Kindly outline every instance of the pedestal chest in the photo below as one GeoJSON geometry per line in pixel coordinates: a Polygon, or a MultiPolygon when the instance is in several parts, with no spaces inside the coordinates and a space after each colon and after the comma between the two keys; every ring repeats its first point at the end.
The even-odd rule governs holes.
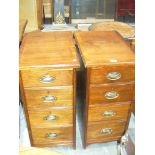
{"type": "Polygon", "coordinates": [[[82,58],[85,68],[86,76],[85,80],[86,84],[86,93],[84,107],[84,117],[83,115],[84,123],[84,130],[84,148],[89,144],[106,142],[118,140],[119,141],[121,137],[125,132],[127,128],[131,112],[131,105],[134,98],[134,53],[130,47],[117,32],[113,31],[101,32],[76,32],[75,36],[82,58]]]}
{"type": "Polygon", "coordinates": [[[76,53],[76,49],[74,45],[73,36],[71,32],[32,32],[25,35],[20,50],[20,86],[21,96],[26,116],[30,139],[32,146],[40,146],[44,147],[48,146],[65,145],[75,148],[76,144],[76,138],[75,134],[76,130],[76,104],[75,100],[76,96],[76,73],[75,69],[79,67],[79,62],[76,53]]]}

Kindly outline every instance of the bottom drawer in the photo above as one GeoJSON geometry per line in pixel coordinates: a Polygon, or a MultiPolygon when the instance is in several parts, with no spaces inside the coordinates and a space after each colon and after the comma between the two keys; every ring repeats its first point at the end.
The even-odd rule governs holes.
{"type": "Polygon", "coordinates": [[[119,139],[123,134],[125,129],[126,122],[118,122],[114,121],[116,122],[106,121],[108,122],[102,122],[98,123],[88,124],[87,135],[87,143],[91,143],[102,142],[109,141],[107,140],[111,141],[119,139]]]}
{"type": "Polygon", "coordinates": [[[73,128],[71,127],[62,127],[60,128],[32,128],[32,135],[33,145],[41,145],[39,146],[43,145],[47,146],[60,145],[64,145],[70,143],[72,143],[73,139],[73,128]]]}

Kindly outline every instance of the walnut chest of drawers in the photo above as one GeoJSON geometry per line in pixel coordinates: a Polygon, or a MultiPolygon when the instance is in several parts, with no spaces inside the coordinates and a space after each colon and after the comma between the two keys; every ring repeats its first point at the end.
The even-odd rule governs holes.
{"type": "Polygon", "coordinates": [[[119,141],[121,137],[125,132],[128,126],[130,116],[131,112],[131,105],[133,100],[134,92],[134,53],[130,47],[122,38],[117,32],[113,31],[109,32],[76,32],[75,36],[86,70],[86,90],[84,110],[84,147],[90,144],[106,142],[115,140],[119,141]]]}
{"type": "Polygon", "coordinates": [[[75,135],[76,127],[76,111],[75,107],[76,87],[76,73],[75,69],[79,67],[79,62],[76,53],[76,49],[74,45],[73,36],[71,32],[31,32],[24,37],[20,50],[20,86],[21,96],[26,116],[30,139],[32,146],[37,146],[44,147],[48,146],[65,145],[75,148],[76,144],[76,139],[75,135]]]}

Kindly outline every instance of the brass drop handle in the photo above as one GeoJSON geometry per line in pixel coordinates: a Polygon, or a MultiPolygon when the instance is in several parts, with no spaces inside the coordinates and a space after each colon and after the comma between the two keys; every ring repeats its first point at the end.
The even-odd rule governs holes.
{"type": "Polygon", "coordinates": [[[49,75],[45,75],[40,78],[40,82],[45,83],[50,83],[54,81],[55,79],[55,77],[49,75]]]}
{"type": "Polygon", "coordinates": [[[109,72],[107,75],[107,79],[110,80],[117,80],[121,78],[121,73],[117,72],[109,72]]]}
{"type": "Polygon", "coordinates": [[[58,118],[56,115],[50,115],[46,116],[42,119],[50,121],[55,120],[58,118]]]}
{"type": "Polygon", "coordinates": [[[110,110],[108,111],[103,112],[102,116],[103,115],[105,117],[111,117],[116,115],[116,112],[110,110]]]}
{"type": "Polygon", "coordinates": [[[101,134],[111,134],[112,133],[112,129],[110,128],[105,128],[101,129],[100,133],[101,131],[101,134]]]}
{"type": "Polygon", "coordinates": [[[119,94],[115,91],[109,91],[111,92],[106,92],[105,94],[105,98],[108,99],[114,99],[119,97],[119,94]]]}
{"type": "Polygon", "coordinates": [[[47,95],[47,96],[42,97],[42,101],[45,102],[53,102],[57,100],[57,97],[51,95],[47,95]]]}
{"type": "Polygon", "coordinates": [[[50,139],[55,138],[59,135],[55,133],[49,133],[45,136],[50,139]]]}

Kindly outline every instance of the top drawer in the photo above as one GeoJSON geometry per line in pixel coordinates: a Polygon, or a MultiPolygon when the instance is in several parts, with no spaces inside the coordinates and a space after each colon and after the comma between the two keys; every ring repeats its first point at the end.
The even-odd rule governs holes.
{"type": "Polygon", "coordinates": [[[134,68],[134,64],[130,65],[122,64],[124,65],[120,65],[112,66],[114,65],[109,65],[99,68],[92,68],[90,74],[90,84],[101,84],[108,83],[123,82],[127,82],[134,81],[135,76],[134,74],[135,70],[134,68]]]}
{"type": "Polygon", "coordinates": [[[26,70],[22,70],[21,73],[23,83],[24,87],[42,87],[59,86],[63,86],[72,85],[73,71],[74,70],[53,70],[45,68],[44,69],[40,69],[26,70]]]}

